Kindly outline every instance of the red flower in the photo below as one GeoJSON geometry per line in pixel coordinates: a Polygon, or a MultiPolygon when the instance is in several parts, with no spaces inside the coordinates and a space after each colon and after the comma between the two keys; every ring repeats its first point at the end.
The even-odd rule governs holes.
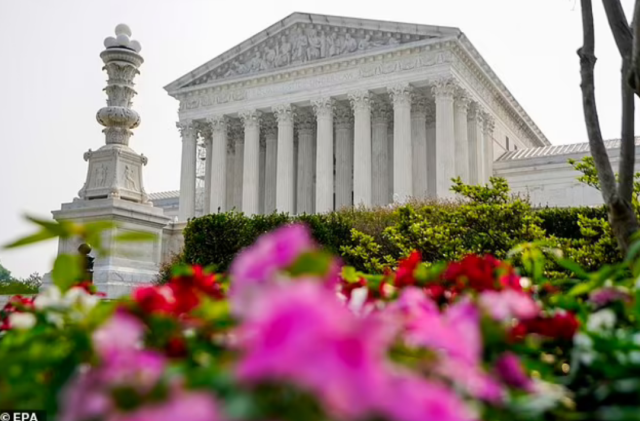
{"type": "Polygon", "coordinates": [[[400,260],[398,264],[398,268],[396,272],[395,281],[395,286],[400,287],[410,286],[415,284],[415,280],[414,273],[417,268],[420,264],[422,260],[421,255],[419,251],[413,251],[408,258],[400,260]]]}
{"type": "Polygon", "coordinates": [[[440,302],[445,296],[446,289],[440,284],[434,283],[427,285],[424,289],[426,295],[436,302],[440,302]]]}
{"type": "Polygon", "coordinates": [[[449,264],[444,274],[444,280],[451,282],[455,282],[457,287],[467,286],[476,291],[481,292],[487,290],[498,290],[504,288],[510,288],[521,290],[519,280],[512,267],[507,264],[496,259],[492,256],[488,255],[481,257],[474,254],[466,256],[462,261],[449,264]]]}
{"type": "Polygon", "coordinates": [[[97,289],[93,283],[89,281],[84,281],[79,283],[74,286],[82,289],[86,292],[91,295],[95,295],[101,297],[106,297],[106,294],[102,292],[98,292],[97,289]]]}
{"type": "Polygon", "coordinates": [[[156,286],[143,287],[135,289],[133,293],[133,299],[144,312],[150,314],[158,313],[165,314],[170,314],[174,313],[176,299],[173,293],[173,289],[165,285],[164,286],[154,287],[156,286]]]}
{"type": "Polygon", "coordinates": [[[166,355],[171,358],[181,358],[187,356],[187,348],[185,340],[181,337],[175,336],[169,339],[165,348],[166,355]]]}
{"type": "Polygon", "coordinates": [[[10,313],[22,312],[24,310],[29,310],[34,308],[34,304],[33,304],[35,297],[24,297],[20,295],[16,295],[11,297],[5,305],[0,311],[0,331],[6,330],[10,330],[9,318],[10,313]]]}
{"type": "Polygon", "coordinates": [[[353,290],[363,287],[367,287],[367,281],[363,278],[358,278],[360,279],[356,282],[347,282],[347,281],[343,279],[341,285],[341,290],[343,294],[348,298],[346,299],[350,299],[352,294],[353,290]]]}
{"type": "Polygon", "coordinates": [[[536,334],[554,339],[563,340],[571,340],[575,334],[579,326],[579,322],[573,313],[569,312],[556,313],[553,317],[544,317],[540,316],[533,319],[522,321],[512,329],[511,335],[513,339],[523,338],[527,333],[536,334]]]}

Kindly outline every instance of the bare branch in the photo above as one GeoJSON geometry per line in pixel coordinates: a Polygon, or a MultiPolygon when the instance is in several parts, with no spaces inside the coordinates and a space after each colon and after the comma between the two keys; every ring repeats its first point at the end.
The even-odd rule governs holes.
{"type": "Polygon", "coordinates": [[[595,35],[591,0],[581,0],[583,29],[583,46],[577,51],[580,58],[581,87],[583,99],[583,107],[590,149],[597,170],[604,201],[607,205],[611,204],[617,194],[616,182],[602,137],[595,99],[594,70],[596,61],[595,52],[595,35]]]}
{"type": "Polygon", "coordinates": [[[624,75],[628,75],[630,64],[628,60],[623,59],[621,87],[622,89],[622,126],[619,171],[618,192],[621,200],[631,203],[634,186],[635,160],[635,123],[634,119],[635,107],[635,99],[634,92],[629,86],[624,75]]]}
{"type": "Polygon", "coordinates": [[[629,24],[621,4],[620,0],[603,0],[604,8],[607,16],[608,22],[612,32],[620,54],[624,58],[630,56],[632,50],[633,38],[629,24]]]}

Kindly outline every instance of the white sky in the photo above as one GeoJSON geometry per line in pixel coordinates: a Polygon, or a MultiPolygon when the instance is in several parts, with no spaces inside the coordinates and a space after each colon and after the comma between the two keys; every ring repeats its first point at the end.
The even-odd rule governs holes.
{"type": "MultiPolygon", "coordinates": [[[[166,94],[162,87],[295,11],[424,24],[460,27],[553,144],[572,143],[586,141],[579,86],[579,64],[576,51],[581,45],[582,33],[578,0],[396,0],[389,1],[301,0],[241,0],[111,0],[107,2],[90,0],[0,0],[0,186],[0,246],[33,230],[23,219],[23,213],[50,218],[50,212],[77,195],[85,180],[87,167],[81,155],[90,148],[96,151],[104,142],[101,127],[95,120],[96,111],[105,105],[104,89],[106,78],[99,55],[104,37],[112,35],[117,23],[126,23],[132,28],[133,38],[140,41],[145,62],[136,81],[138,94],[133,105],[142,118],[142,123],[133,136],[130,146],[150,159],[144,173],[146,191],[153,192],[178,189],[180,168],[180,138],[176,129],[178,102],[166,94]]],[[[597,72],[596,89],[603,134],[607,138],[619,137],[620,104],[619,83],[619,58],[600,2],[595,0],[597,72]]],[[[24,277],[35,270],[42,274],[49,270],[57,249],[57,242],[50,242],[13,251],[0,250],[0,262],[17,276],[24,277]]],[[[633,0],[623,0],[627,13],[631,13],[633,0]]]]}

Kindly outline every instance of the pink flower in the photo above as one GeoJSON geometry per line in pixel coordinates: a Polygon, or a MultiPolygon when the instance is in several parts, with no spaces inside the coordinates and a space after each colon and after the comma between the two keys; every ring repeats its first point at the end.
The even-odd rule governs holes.
{"type": "Polygon", "coordinates": [[[277,272],[284,269],[293,264],[301,254],[313,250],[316,246],[306,226],[299,224],[293,224],[284,226],[262,236],[250,247],[239,254],[231,265],[230,271],[232,283],[229,296],[235,311],[240,313],[250,305],[252,297],[259,293],[252,291],[257,286],[267,284],[277,272]]]}
{"type": "Polygon", "coordinates": [[[497,373],[504,383],[513,387],[528,391],[533,391],[533,382],[527,375],[518,357],[514,354],[510,352],[505,352],[498,360],[495,368],[497,373]]]}
{"type": "Polygon", "coordinates": [[[237,368],[237,374],[244,381],[257,383],[270,380],[291,382],[315,394],[329,409],[332,414],[349,418],[358,418],[368,414],[384,394],[386,389],[385,353],[392,333],[374,318],[358,318],[339,302],[335,293],[313,280],[304,280],[284,287],[267,290],[257,303],[258,307],[240,328],[239,342],[244,354],[237,368]]]}
{"type": "Polygon", "coordinates": [[[592,292],[589,297],[589,301],[590,301],[599,307],[605,306],[610,303],[616,301],[622,301],[626,303],[632,301],[631,295],[626,291],[619,288],[613,287],[605,287],[600,289],[599,289],[592,292]]]}
{"type": "Polygon", "coordinates": [[[144,325],[135,317],[123,311],[117,311],[109,320],[93,333],[92,339],[94,347],[99,355],[106,359],[113,354],[126,350],[130,350],[139,348],[142,342],[144,331],[144,325]]]}
{"type": "Polygon", "coordinates": [[[484,291],[479,298],[479,302],[482,307],[489,312],[492,318],[498,321],[510,322],[514,318],[521,320],[526,320],[534,318],[540,314],[540,308],[536,302],[527,294],[511,289],[507,289],[500,291],[484,291]]]}
{"type": "Polygon", "coordinates": [[[217,406],[212,397],[208,394],[200,392],[182,392],[175,394],[167,401],[160,404],[146,405],[130,413],[118,413],[106,419],[109,421],[173,421],[177,420],[200,421],[220,421],[224,420],[217,406]]]}
{"type": "Polygon", "coordinates": [[[473,418],[462,400],[452,391],[442,386],[413,375],[396,376],[390,384],[389,392],[379,404],[385,416],[396,421],[423,421],[427,420],[450,421],[472,420],[473,418]]]}

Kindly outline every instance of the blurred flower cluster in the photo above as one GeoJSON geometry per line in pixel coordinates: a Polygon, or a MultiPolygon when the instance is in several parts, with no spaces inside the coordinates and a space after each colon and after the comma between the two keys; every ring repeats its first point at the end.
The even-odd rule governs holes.
{"type": "MultiPolygon", "coordinates": [[[[550,285],[541,273],[529,278],[510,263],[487,256],[470,255],[457,262],[427,266],[416,251],[399,262],[396,269],[380,275],[361,274],[319,248],[304,225],[293,224],[267,234],[237,256],[227,274],[214,274],[199,266],[175,267],[175,276],[166,284],[136,288],[130,296],[113,301],[103,300],[88,283],[64,289],[53,285],[34,297],[13,297],[0,312],[0,409],[44,409],[60,421],[227,420],[358,420],[421,421],[586,419],[585,414],[598,414],[599,419],[621,419],[639,409],[640,381],[634,373],[640,369],[640,317],[628,262],[594,275],[550,285]]],[[[536,263],[519,258],[525,268],[536,263]]]]}

